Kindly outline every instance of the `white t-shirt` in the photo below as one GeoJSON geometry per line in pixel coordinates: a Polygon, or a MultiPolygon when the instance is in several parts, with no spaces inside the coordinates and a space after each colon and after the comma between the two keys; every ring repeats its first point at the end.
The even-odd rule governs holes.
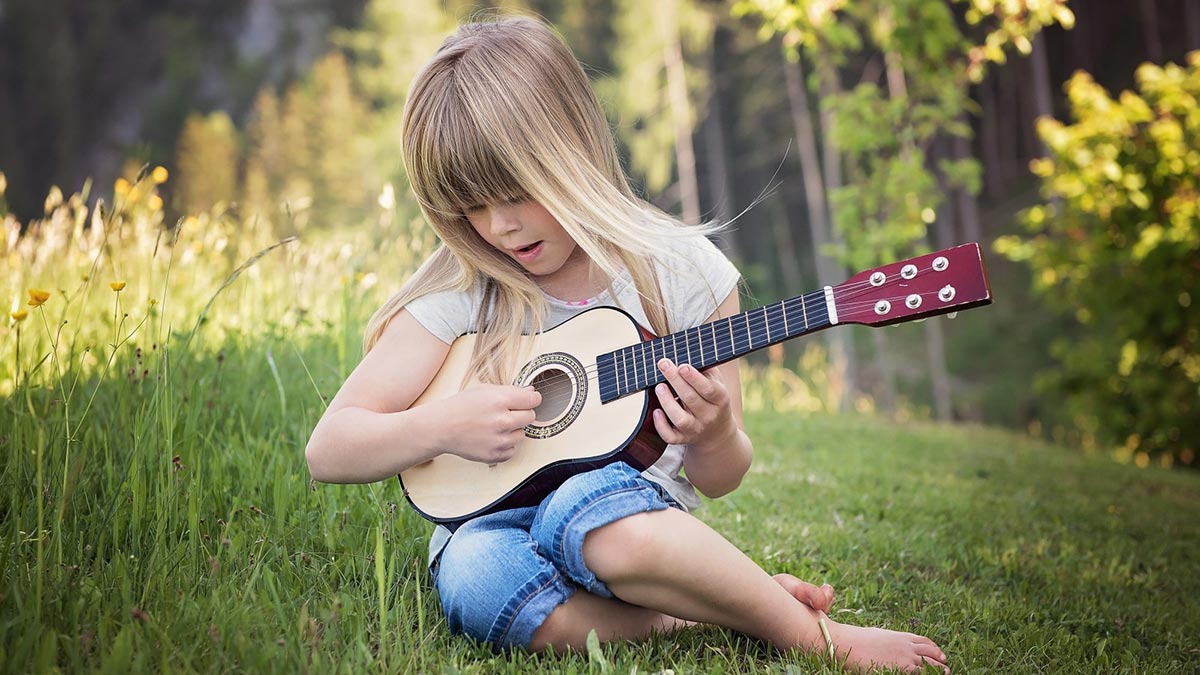
{"type": "MultiPolygon", "coordinates": [[[[702,324],[711,316],[718,306],[736,287],[740,276],[736,268],[720,250],[703,235],[674,239],[670,254],[655,257],[655,265],[671,331],[675,332],[702,324]]],[[[448,344],[460,336],[473,330],[482,300],[482,285],[477,285],[466,291],[449,290],[421,297],[407,304],[405,308],[428,331],[448,344]]],[[[600,306],[617,306],[629,313],[642,327],[650,326],[630,276],[627,272],[611,284],[615,297],[606,289],[593,298],[575,303],[546,296],[548,308],[542,324],[548,330],[585,310],[600,306]]],[[[691,484],[680,473],[683,462],[683,446],[668,445],[661,458],[642,473],[644,477],[660,485],[685,509],[696,509],[701,503],[691,484]]],[[[436,554],[449,536],[449,531],[439,525],[431,543],[431,556],[436,554]]]]}

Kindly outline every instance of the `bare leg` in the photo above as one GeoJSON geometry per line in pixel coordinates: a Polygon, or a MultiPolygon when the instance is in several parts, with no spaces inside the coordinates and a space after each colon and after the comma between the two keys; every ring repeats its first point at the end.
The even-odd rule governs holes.
{"type": "MultiPolygon", "coordinates": [[[[559,650],[565,649],[584,650],[588,632],[595,630],[600,641],[605,642],[616,639],[635,640],[647,637],[653,633],[666,633],[696,623],[672,617],[661,612],[629,604],[620,600],[604,598],[579,590],[565,603],[557,608],[536,632],[529,647],[530,651],[541,651],[548,648],[559,650]]],[[[797,600],[822,611],[828,611],[832,604],[833,588],[827,585],[819,587],[787,574],[778,574],[773,578],[797,600]]]]}
{"type": "MultiPolygon", "coordinates": [[[[720,625],[770,642],[779,649],[799,648],[824,651],[826,644],[817,622],[825,614],[797,600],[785,587],[703,522],[681,511],[670,509],[638,514],[612,523],[589,533],[584,544],[584,557],[591,570],[621,599],[638,607],[655,609],[664,616],[720,625]]],[[[864,671],[873,665],[918,669],[925,661],[945,668],[945,655],[929,639],[907,633],[843,625],[825,619],[837,650],[853,668],[864,671]]]]}

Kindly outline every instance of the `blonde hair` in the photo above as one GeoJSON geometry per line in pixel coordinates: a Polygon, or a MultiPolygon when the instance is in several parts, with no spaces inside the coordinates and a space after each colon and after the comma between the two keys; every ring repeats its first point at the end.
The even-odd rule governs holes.
{"type": "Polygon", "coordinates": [[[690,227],[635,196],[622,170],[608,123],[580,64],[563,42],[544,22],[520,16],[461,25],[417,75],[410,89],[403,116],[403,157],[413,192],[442,245],[371,319],[365,332],[364,349],[370,351],[392,318],[408,303],[427,294],[481,284],[484,298],[474,322],[479,335],[469,369],[484,381],[499,382],[517,366],[519,337],[528,330],[540,332],[547,304],[543,293],[522,266],[484,241],[463,216],[468,207],[531,198],[546,209],[606,277],[609,287],[627,269],[653,331],[663,335],[671,329],[651,257],[662,253],[670,239],[716,228],[710,226],[690,227]]]}

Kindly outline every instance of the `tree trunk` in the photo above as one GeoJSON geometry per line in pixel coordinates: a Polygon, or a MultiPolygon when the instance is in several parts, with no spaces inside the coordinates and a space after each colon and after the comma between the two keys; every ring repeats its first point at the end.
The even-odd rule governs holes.
{"type": "MultiPolygon", "coordinates": [[[[714,53],[718,48],[719,31],[714,36],[708,55],[706,65],[709,73],[710,91],[708,102],[708,114],[704,123],[705,161],[708,186],[717,222],[727,225],[734,219],[735,195],[729,172],[729,157],[725,134],[723,114],[723,96],[721,91],[714,53]]],[[[724,251],[733,259],[739,261],[744,260],[735,230],[731,227],[720,232],[718,238],[724,251]]]]}
{"type": "MultiPolygon", "coordinates": [[[[1033,74],[1033,93],[1035,113],[1036,117],[1053,117],[1053,94],[1050,82],[1050,73],[1046,50],[1046,40],[1044,32],[1039,32],[1034,38],[1032,46],[1031,63],[1033,74]]],[[[1048,155],[1048,150],[1039,137],[1037,143],[1038,155],[1043,157],[1048,155]]]]}
{"type": "Polygon", "coordinates": [[[896,383],[896,374],[889,346],[888,333],[884,330],[872,330],[871,334],[877,363],[880,370],[880,384],[877,402],[879,410],[889,413],[894,413],[896,409],[897,396],[896,383]]]}
{"type": "Polygon", "coordinates": [[[998,108],[995,95],[996,75],[993,74],[982,81],[978,86],[980,105],[982,110],[980,128],[980,144],[983,167],[984,186],[989,199],[995,201],[1003,197],[1005,184],[1000,147],[1000,126],[998,122],[1001,114],[998,108]]]}
{"type": "MultiPolygon", "coordinates": [[[[1154,0],[1140,0],[1139,4],[1142,21],[1143,36],[1149,60],[1156,64],[1163,64],[1163,48],[1159,30],[1157,14],[1154,0]]],[[[1185,0],[1185,5],[1190,4],[1191,0],[1185,0]]]]}
{"type": "Polygon", "coordinates": [[[938,316],[924,322],[924,326],[926,334],[926,344],[933,394],[935,413],[939,421],[952,421],[953,414],[951,381],[947,369],[945,359],[945,344],[943,322],[938,316]]]}
{"type": "Polygon", "coordinates": [[[831,240],[831,235],[824,181],[822,177],[816,138],[806,87],[803,66],[799,56],[794,60],[785,56],[783,66],[794,134],[800,161],[805,189],[805,200],[809,218],[810,239],[816,263],[818,282],[822,285],[832,285],[842,281],[836,263],[822,253],[831,240]]]}
{"type": "Polygon", "coordinates": [[[1200,3],[1195,0],[1184,0],[1184,17],[1186,36],[1186,48],[1188,51],[1195,50],[1200,50],[1200,3]]]}
{"type": "MultiPolygon", "coordinates": [[[[951,385],[945,364],[944,338],[940,321],[926,321],[925,325],[926,335],[926,346],[932,384],[932,394],[938,419],[942,421],[949,421],[951,412],[951,385]]],[[[893,101],[907,99],[907,88],[901,58],[896,52],[888,51],[885,55],[889,96],[893,101]]],[[[948,210],[944,205],[940,210],[945,217],[935,219],[937,239],[944,238],[946,227],[952,225],[949,221],[948,210]]],[[[901,152],[906,154],[911,153],[911,148],[902,147],[901,152]]],[[[940,182],[942,179],[940,173],[934,172],[940,182]]],[[[888,373],[891,369],[885,367],[884,374],[888,373]]],[[[894,384],[884,383],[894,389],[894,384]]]]}
{"type": "MultiPolygon", "coordinates": [[[[984,236],[979,214],[976,196],[963,186],[955,190],[954,196],[961,224],[961,230],[964,241],[982,242],[984,236]]],[[[955,160],[963,160],[971,157],[971,144],[970,139],[962,137],[955,137],[952,142],[952,155],[955,160]]]]}
{"type": "Polygon", "coordinates": [[[691,108],[687,92],[686,75],[678,24],[673,12],[671,18],[664,27],[665,32],[664,61],[666,68],[671,111],[675,137],[675,148],[680,191],[680,201],[683,221],[696,225],[700,220],[699,195],[694,148],[692,140],[691,108]]]}
{"type": "MultiPolygon", "coordinates": [[[[852,396],[858,389],[857,366],[853,346],[853,334],[847,330],[840,330],[830,337],[830,359],[833,377],[841,376],[844,384],[841,389],[842,394],[838,403],[840,410],[847,410],[850,406],[852,396]]],[[[834,139],[835,121],[833,115],[818,102],[817,107],[821,125],[823,177],[827,195],[833,195],[842,185],[842,157],[834,139]]],[[[836,95],[841,91],[840,78],[836,67],[828,55],[818,50],[815,56],[815,63],[821,97],[836,95]]],[[[833,221],[833,213],[830,209],[831,239],[834,243],[841,243],[833,221]]],[[[839,277],[844,276],[844,267],[835,261],[828,261],[839,277]]],[[[822,256],[821,251],[815,251],[819,261],[822,256]]]]}

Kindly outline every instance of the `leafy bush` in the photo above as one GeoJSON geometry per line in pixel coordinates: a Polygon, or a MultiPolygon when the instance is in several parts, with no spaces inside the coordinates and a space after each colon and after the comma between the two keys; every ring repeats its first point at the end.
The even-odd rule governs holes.
{"type": "Polygon", "coordinates": [[[1041,381],[1061,393],[1083,427],[1093,431],[1097,442],[1115,444],[1117,457],[1147,464],[1152,456],[1192,464],[1200,444],[1200,313],[1190,306],[1200,298],[1200,54],[1192,52],[1185,66],[1143,64],[1136,73],[1138,92],[1124,91],[1115,100],[1086,73],[1078,73],[1066,84],[1074,124],[1042,118],[1037,129],[1051,156],[1031,163],[1033,172],[1042,178],[1045,201],[1022,214],[1031,237],[1004,237],[996,242],[997,252],[1030,265],[1036,290],[1052,306],[1073,314],[1082,328],[1074,338],[1057,340],[1050,348],[1061,366],[1041,381]]]}

